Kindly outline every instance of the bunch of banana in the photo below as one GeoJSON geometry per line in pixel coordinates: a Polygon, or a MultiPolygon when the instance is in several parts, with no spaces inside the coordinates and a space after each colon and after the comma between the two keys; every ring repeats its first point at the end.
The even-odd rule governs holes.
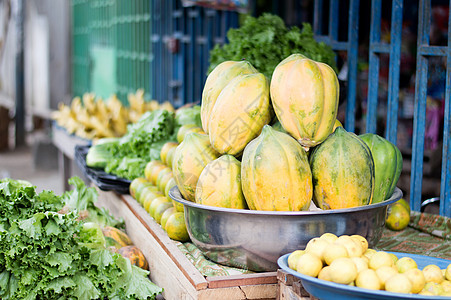
{"type": "Polygon", "coordinates": [[[131,93],[128,96],[129,106],[124,106],[120,100],[114,95],[105,100],[98,98],[92,93],[86,93],[81,97],[75,97],[69,106],[62,103],[59,104],[58,110],[53,112],[52,116],[59,126],[64,127],[70,134],[74,134],[80,137],[93,140],[108,137],[119,137],[125,134],[127,130],[127,124],[137,122],[144,112],[159,109],[166,109],[174,112],[174,107],[168,102],[161,104],[154,100],[148,102],[144,100],[144,90],[138,89],[135,94],[131,93]]]}

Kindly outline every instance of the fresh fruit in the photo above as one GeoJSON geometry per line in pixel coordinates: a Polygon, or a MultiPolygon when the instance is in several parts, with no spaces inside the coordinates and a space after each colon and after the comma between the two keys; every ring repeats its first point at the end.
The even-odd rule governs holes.
{"type": "Polygon", "coordinates": [[[405,272],[404,273],[410,281],[412,284],[412,293],[418,293],[423,289],[426,282],[423,272],[417,268],[413,268],[409,269],[405,272]]]}
{"type": "Polygon", "coordinates": [[[307,58],[300,54],[293,54],[288,57],[278,64],[273,73],[270,86],[270,91],[272,103],[276,114],[284,129],[297,140],[302,145],[306,147],[312,147],[317,145],[324,141],[332,131],[335,122],[338,109],[339,89],[339,83],[336,75],[333,69],[326,64],[317,62],[307,58]]]}
{"type": "Polygon", "coordinates": [[[166,183],[171,179],[169,178],[173,178],[173,176],[172,169],[168,167],[168,168],[162,170],[159,174],[156,181],[156,185],[160,191],[164,192],[164,190],[166,183]]]}
{"type": "Polygon", "coordinates": [[[296,270],[298,259],[299,261],[300,256],[301,256],[306,252],[303,250],[295,250],[289,255],[288,260],[288,265],[291,269],[296,270]]]}
{"type": "Polygon", "coordinates": [[[113,240],[121,247],[123,247],[128,245],[132,245],[132,242],[128,235],[123,231],[117,228],[110,226],[105,226],[102,228],[102,232],[105,238],[108,239],[108,238],[113,240]]]}
{"type": "Polygon", "coordinates": [[[327,281],[331,281],[330,268],[330,266],[326,266],[322,268],[318,275],[318,279],[326,280],[327,281]]]}
{"type": "Polygon", "coordinates": [[[224,155],[206,165],[199,177],[196,188],[195,197],[195,201],[200,204],[219,207],[239,209],[248,208],[242,192],[241,183],[241,163],[236,158],[231,155],[224,155]]]}
{"type": "Polygon", "coordinates": [[[397,274],[398,274],[397,270],[391,266],[389,266],[385,265],[375,270],[378,277],[380,281],[381,285],[381,289],[385,289],[385,284],[388,279],[397,274]]]}
{"type": "Polygon", "coordinates": [[[216,66],[207,78],[202,92],[201,113],[202,128],[207,133],[209,133],[209,125],[211,113],[220,94],[226,85],[227,86],[231,80],[240,75],[256,73],[258,71],[247,61],[225,61],[216,66]]]}
{"type": "Polygon", "coordinates": [[[174,208],[172,204],[172,202],[166,202],[159,204],[156,208],[154,212],[154,217],[155,221],[159,224],[161,223],[161,219],[163,214],[167,209],[174,208]]]}
{"type": "Polygon", "coordinates": [[[349,284],[355,280],[357,276],[357,269],[351,258],[341,257],[334,260],[330,265],[330,269],[331,281],[337,283],[345,284],[349,284]]]}
{"type": "Polygon", "coordinates": [[[374,161],[375,179],[375,186],[373,198],[373,203],[378,203],[390,198],[394,191],[402,170],[402,164],[403,162],[400,150],[392,143],[376,134],[371,133],[367,133],[359,136],[368,146],[371,152],[374,161]]]}
{"type": "Polygon", "coordinates": [[[150,205],[154,199],[155,199],[164,195],[163,194],[161,191],[157,190],[155,191],[149,191],[145,196],[143,200],[142,205],[147,212],[149,211],[150,205]]]}
{"type": "Polygon", "coordinates": [[[205,134],[204,130],[196,125],[194,124],[187,124],[182,126],[181,126],[177,132],[177,140],[179,144],[183,141],[186,135],[187,134],[191,132],[197,132],[195,133],[205,134]]]}
{"type": "Polygon", "coordinates": [[[211,147],[208,135],[195,133],[188,133],[182,143],[177,147],[174,155],[172,168],[174,177],[177,185],[183,197],[189,201],[195,201],[195,191],[198,179],[205,166],[210,162],[219,157],[218,153],[211,147]]]}
{"type": "Polygon", "coordinates": [[[139,198],[137,198],[137,201],[141,204],[143,205],[144,201],[146,198],[148,194],[152,194],[153,193],[158,192],[158,187],[157,187],[153,185],[147,185],[143,187],[139,194],[139,198]]]}
{"type": "Polygon", "coordinates": [[[331,243],[335,242],[338,237],[335,234],[326,232],[327,233],[322,234],[320,237],[320,239],[323,239],[329,242],[330,243],[331,243]]]}
{"type": "Polygon", "coordinates": [[[329,265],[335,260],[339,258],[345,257],[349,257],[349,255],[344,245],[340,244],[332,243],[324,250],[323,254],[324,260],[327,265],[329,265]]]}
{"type": "Polygon", "coordinates": [[[169,166],[167,159],[170,149],[175,148],[178,146],[178,143],[174,142],[166,142],[161,149],[160,154],[160,159],[162,163],[168,166],[169,166]]]}
{"type": "Polygon", "coordinates": [[[145,177],[150,183],[151,179],[151,175],[154,169],[158,166],[162,166],[164,164],[160,161],[158,160],[154,160],[149,162],[148,162],[145,167],[144,173],[145,175],[145,177]]]}
{"type": "Polygon", "coordinates": [[[411,269],[415,269],[417,268],[417,264],[416,263],[412,258],[408,257],[403,257],[399,259],[398,260],[395,264],[396,268],[397,268],[399,273],[404,273],[411,269]]]}
{"type": "Polygon", "coordinates": [[[174,206],[172,206],[164,211],[161,217],[160,222],[161,227],[164,229],[167,221],[170,216],[176,212],[176,210],[174,206]]]}
{"type": "Polygon", "coordinates": [[[368,269],[368,261],[361,257],[350,257],[351,259],[354,263],[357,269],[357,273],[359,273],[364,270],[368,269]]]}
{"type": "Polygon", "coordinates": [[[366,269],[359,272],[356,278],[355,283],[357,287],[369,289],[374,290],[380,290],[381,286],[380,281],[375,271],[371,269],[366,269]]]}
{"type": "Polygon", "coordinates": [[[176,212],[170,216],[166,222],[165,229],[169,237],[170,238],[181,242],[185,242],[189,240],[189,237],[185,222],[184,213],[180,212],[176,212]]]}
{"type": "Polygon", "coordinates": [[[365,237],[364,237],[360,235],[351,235],[351,239],[352,238],[356,241],[360,242],[362,249],[363,253],[365,253],[368,249],[368,242],[365,237]]]}
{"type": "Polygon", "coordinates": [[[421,294],[426,295],[438,295],[442,293],[443,293],[443,287],[439,284],[435,282],[429,281],[431,282],[426,282],[425,286],[424,284],[423,290],[419,293],[421,294]],[[424,293],[425,292],[427,293],[424,293]]]}
{"type": "Polygon", "coordinates": [[[383,266],[393,267],[394,263],[389,253],[388,253],[384,251],[377,251],[369,260],[369,268],[376,270],[383,266]]]}
{"type": "Polygon", "coordinates": [[[442,274],[441,269],[436,265],[431,264],[426,266],[422,269],[426,282],[434,282],[440,284],[442,281],[443,283],[444,278],[442,274]]]}
{"type": "Polygon", "coordinates": [[[347,235],[342,235],[333,243],[338,244],[342,244],[346,249],[348,253],[349,257],[358,257],[362,256],[363,252],[362,243],[359,241],[357,241],[351,237],[347,235]]]}
{"type": "Polygon", "coordinates": [[[155,187],[156,188],[152,182],[147,181],[137,186],[135,193],[134,192],[135,196],[134,198],[140,203],[142,203],[142,200],[141,200],[143,197],[141,195],[144,189],[150,186],[151,190],[155,187]]]}
{"type": "Polygon", "coordinates": [[[176,183],[174,177],[172,176],[168,181],[166,184],[165,188],[164,189],[164,195],[169,198],[169,192],[172,187],[176,186],[176,183]]]}
{"type": "Polygon", "coordinates": [[[335,209],[355,207],[370,204],[371,202],[374,189],[374,165],[370,150],[364,142],[353,133],[348,132],[339,126],[325,141],[316,147],[309,157],[314,186],[313,199],[317,206],[323,209],[335,209]]]}
{"type": "Polygon", "coordinates": [[[447,280],[451,281],[451,264],[449,264],[446,269],[445,272],[444,276],[446,280],[447,280]]]}
{"type": "Polygon", "coordinates": [[[169,149],[169,150],[167,154],[166,160],[167,162],[167,166],[172,169],[173,159],[175,151],[177,147],[176,147],[169,149]]]}
{"type": "Polygon", "coordinates": [[[309,252],[306,252],[302,255],[301,255],[297,261],[296,267],[296,271],[305,275],[316,277],[322,268],[322,263],[320,258],[314,254],[309,252]]]}
{"type": "Polygon", "coordinates": [[[304,251],[312,253],[316,255],[321,259],[324,264],[325,261],[324,256],[324,252],[326,248],[331,244],[325,240],[318,237],[312,239],[308,242],[304,251]]]}
{"type": "Polygon", "coordinates": [[[410,204],[405,200],[407,199],[402,198],[396,202],[399,203],[402,205],[410,212],[410,204]]]}
{"type": "Polygon", "coordinates": [[[385,290],[389,292],[402,293],[411,293],[412,287],[412,285],[410,281],[405,274],[396,274],[388,279],[385,283],[385,290]]]}
{"type": "Polygon", "coordinates": [[[255,74],[241,75],[236,77],[224,88],[218,97],[209,118],[208,125],[208,133],[212,147],[220,154],[240,155],[247,144],[252,140],[259,135],[264,125],[268,124],[272,118],[271,113],[269,95],[269,86],[266,77],[260,73],[253,73],[255,74]]]}
{"type": "Polygon", "coordinates": [[[373,249],[368,248],[364,253],[363,255],[369,259],[376,253],[377,253],[377,251],[373,249]]]}
{"type": "Polygon", "coordinates": [[[243,153],[241,165],[241,176],[243,193],[250,209],[263,210],[286,211],[298,211],[308,209],[310,204],[313,190],[311,173],[306,154],[300,145],[291,137],[287,134],[275,130],[270,126],[265,124],[261,134],[247,145],[243,153]]]}
{"type": "Polygon", "coordinates": [[[343,127],[342,123],[337,119],[336,119],[334,123],[334,125],[332,131],[333,133],[337,127],[343,127]]]}
{"type": "Polygon", "coordinates": [[[158,208],[160,204],[165,203],[171,204],[170,199],[164,196],[162,196],[153,200],[150,205],[148,211],[149,215],[155,219],[156,219],[155,214],[157,208],[158,208]]]}
{"type": "Polygon", "coordinates": [[[135,194],[137,187],[143,183],[147,182],[147,179],[142,177],[138,177],[134,179],[133,179],[130,184],[129,189],[130,194],[133,198],[137,199],[135,197],[135,194]]]}
{"type": "Polygon", "coordinates": [[[124,257],[129,259],[132,264],[141,268],[148,271],[149,267],[148,262],[141,250],[137,247],[133,245],[129,245],[131,246],[126,246],[119,249],[118,252],[120,254],[124,257]]]}
{"type": "Polygon", "coordinates": [[[405,229],[408,225],[410,221],[410,211],[409,211],[401,204],[397,202],[388,206],[387,211],[385,222],[387,228],[388,228],[395,231],[399,231],[405,229]]]}

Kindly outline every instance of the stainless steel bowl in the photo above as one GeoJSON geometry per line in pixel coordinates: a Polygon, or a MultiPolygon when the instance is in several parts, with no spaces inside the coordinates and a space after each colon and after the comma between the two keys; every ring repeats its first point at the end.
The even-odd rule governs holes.
{"type": "Polygon", "coordinates": [[[277,271],[277,259],[284,254],[300,249],[304,249],[309,240],[326,232],[334,233],[338,236],[345,234],[349,235],[356,234],[366,237],[371,248],[378,243],[381,237],[385,222],[387,206],[402,198],[402,191],[397,188],[390,199],[380,203],[346,209],[291,212],[261,211],[238,209],[231,209],[202,205],[184,200],[176,186],[169,191],[169,196],[174,200],[184,205],[185,217],[188,232],[193,243],[211,260],[224,265],[248,269],[254,271],[277,271]]]}

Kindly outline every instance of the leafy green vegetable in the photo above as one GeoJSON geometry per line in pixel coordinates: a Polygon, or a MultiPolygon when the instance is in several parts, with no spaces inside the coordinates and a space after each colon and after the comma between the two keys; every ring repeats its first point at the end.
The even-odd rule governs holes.
{"type": "Polygon", "coordinates": [[[271,78],[273,72],[278,63],[293,53],[300,53],[313,60],[323,62],[329,65],[336,70],[335,55],[332,49],[324,43],[318,43],[314,38],[311,25],[307,23],[303,23],[302,31],[297,27],[287,28],[280,17],[266,13],[258,18],[247,16],[242,26],[236,29],[230,29],[227,33],[228,43],[222,46],[216,45],[210,52],[210,60],[209,73],[221,62],[229,60],[239,61],[240,60],[247,60],[260,72],[269,78],[271,78]]]}
{"type": "MultiPolygon", "coordinates": [[[[0,299],[154,299],[162,290],[147,279],[148,272],[131,265],[129,260],[116,253],[109,252],[102,244],[102,239],[99,234],[99,225],[80,221],[78,207],[94,212],[92,205],[97,196],[90,189],[85,187],[80,179],[71,179],[75,189],[59,197],[49,190],[37,194],[35,188],[28,183],[9,179],[0,180],[0,299]],[[67,211],[67,207],[77,207],[77,209],[67,211]]],[[[103,215],[99,213],[91,215],[103,215]]]]}
{"type": "Polygon", "coordinates": [[[201,121],[200,112],[201,107],[199,105],[195,105],[191,107],[184,107],[177,110],[176,113],[175,120],[178,127],[189,124],[194,124],[199,127],[202,127],[201,121]]]}
{"type": "Polygon", "coordinates": [[[90,147],[86,156],[86,165],[90,167],[97,168],[105,168],[108,162],[113,159],[113,155],[111,149],[119,143],[119,138],[105,138],[99,140],[99,143],[90,147]]]}

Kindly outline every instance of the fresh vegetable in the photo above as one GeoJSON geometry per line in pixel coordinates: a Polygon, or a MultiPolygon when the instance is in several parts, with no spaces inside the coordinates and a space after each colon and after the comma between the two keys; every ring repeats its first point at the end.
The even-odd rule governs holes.
{"type": "Polygon", "coordinates": [[[104,169],[110,160],[113,159],[112,148],[116,146],[119,142],[119,138],[103,138],[98,141],[100,142],[90,147],[86,156],[86,164],[88,167],[104,169]]]}
{"type": "Polygon", "coordinates": [[[277,116],[284,129],[305,147],[312,147],[317,145],[324,141],[332,132],[338,111],[339,85],[337,77],[333,69],[326,64],[317,62],[307,58],[300,54],[293,54],[278,64],[273,74],[270,89],[271,98],[274,110],[277,116]]]}
{"type": "Polygon", "coordinates": [[[269,85],[265,76],[261,73],[253,73],[255,74],[241,75],[234,78],[222,91],[218,97],[210,115],[208,133],[212,147],[220,154],[240,155],[247,144],[253,139],[259,135],[263,126],[269,123],[271,119],[271,112],[269,96],[269,85]]]}
{"type": "Polygon", "coordinates": [[[229,208],[237,208],[241,209],[248,208],[242,192],[241,181],[241,163],[233,155],[224,155],[207,164],[201,173],[196,187],[195,198],[196,203],[213,206],[229,208]]]}
{"type": "Polygon", "coordinates": [[[186,124],[193,124],[199,127],[201,127],[202,126],[200,114],[202,108],[198,105],[193,105],[195,106],[186,107],[182,107],[176,110],[175,115],[175,121],[178,127],[186,124]]]}
{"type": "Polygon", "coordinates": [[[373,199],[373,203],[378,203],[390,198],[394,191],[402,170],[402,163],[403,165],[402,155],[399,149],[392,143],[376,134],[368,133],[359,136],[368,146],[371,152],[374,161],[375,169],[375,189],[373,199]]]}
{"type": "Polygon", "coordinates": [[[82,208],[97,219],[103,219],[106,223],[114,217],[101,218],[104,212],[94,213],[93,206],[95,190],[81,185],[78,180],[71,180],[76,183],[73,190],[59,196],[50,191],[44,191],[38,194],[33,186],[9,179],[2,179],[0,183],[0,295],[2,299],[152,299],[162,291],[147,278],[148,272],[132,265],[129,261],[117,253],[110,252],[105,247],[104,238],[99,225],[94,222],[86,222],[80,217],[84,215],[82,208]],[[72,211],[69,208],[78,207],[72,211]]]}
{"type": "Polygon", "coordinates": [[[132,242],[128,235],[123,231],[115,227],[109,226],[105,226],[101,229],[105,239],[111,239],[115,241],[114,245],[115,244],[117,244],[121,247],[132,245],[132,242]]]}
{"type": "Polygon", "coordinates": [[[123,247],[118,250],[118,253],[129,260],[134,265],[145,270],[149,270],[149,265],[147,260],[141,250],[137,247],[133,245],[129,245],[123,247]]]}
{"type": "Polygon", "coordinates": [[[312,173],[314,190],[313,199],[318,207],[322,209],[333,209],[348,208],[366,205],[371,203],[375,186],[374,185],[374,162],[369,148],[358,136],[353,133],[347,131],[341,127],[337,127],[334,132],[322,143],[316,147],[310,156],[310,165],[312,173]]]}
{"type": "Polygon", "coordinates": [[[302,30],[297,27],[292,27],[288,29],[281,18],[277,16],[269,14],[264,14],[257,18],[251,16],[247,16],[242,26],[236,29],[230,29],[227,33],[227,38],[229,42],[222,46],[216,45],[210,52],[210,61],[209,72],[211,72],[216,66],[225,61],[237,61],[244,60],[248,61],[260,72],[270,79],[275,68],[278,63],[293,53],[300,53],[313,60],[326,63],[336,70],[335,63],[335,55],[331,47],[324,43],[315,41],[312,30],[311,25],[307,23],[303,23],[302,30]]]}
{"type": "Polygon", "coordinates": [[[269,125],[265,125],[260,135],[246,146],[243,153],[241,165],[241,173],[242,187],[245,198],[250,209],[273,211],[297,211],[309,209],[313,191],[312,182],[312,177],[306,153],[302,148],[300,144],[289,135],[275,130],[269,125]]]}
{"type": "Polygon", "coordinates": [[[258,72],[248,61],[224,61],[214,68],[207,78],[202,92],[201,115],[202,127],[205,132],[208,133],[210,116],[218,97],[221,92],[228,84],[232,80],[239,75],[244,75],[256,73],[258,72]]]}

